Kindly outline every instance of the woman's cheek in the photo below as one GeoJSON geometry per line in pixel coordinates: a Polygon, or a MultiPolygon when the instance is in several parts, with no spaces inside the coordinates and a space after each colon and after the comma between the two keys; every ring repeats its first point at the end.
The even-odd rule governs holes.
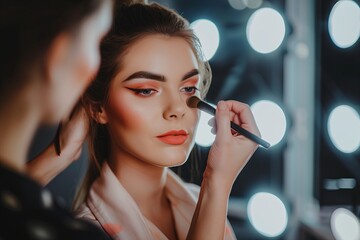
{"type": "Polygon", "coordinates": [[[109,107],[107,111],[108,113],[109,122],[116,122],[122,124],[123,127],[130,128],[134,127],[139,128],[144,122],[143,116],[146,116],[146,109],[143,104],[137,103],[130,97],[126,97],[126,93],[118,93],[123,96],[116,98],[112,98],[109,103],[109,107]]]}

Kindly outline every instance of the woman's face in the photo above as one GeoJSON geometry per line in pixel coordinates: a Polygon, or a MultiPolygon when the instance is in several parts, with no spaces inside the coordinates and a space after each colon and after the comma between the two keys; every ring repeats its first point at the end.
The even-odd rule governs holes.
{"type": "Polygon", "coordinates": [[[198,110],[187,107],[186,100],[193,95],[199,95],[199,85],[200,79],[197,60],[189,44],[183,39],[179,37],[171,37],[158,34],[147,36],[135,42],[128,50],[122,61],[121,70],[112,81],[109,90],[109,100],[104,109],[103,116],[111,137],[112,153],[121,159],[125,158],[138,161],[142,161],[152,165],[161,166],[174,166],[182,164],[187,158],[194,143],[194,136],[198,120],[198,110]]]}
{"type": "Polygon", "coordinates": [[[52,90],[49,94],[51,95],[48,107],[48,112],[50,117],[49,122],[57,121],[62,117],[69,114],[72,108],[90,83],[93,77],[96,73],[99,67],[100,61],[100,56],[99,47],[102,37],[106,34],[110,27],[112,19],[112,2],[105,0],[99,9],[91,15],[84,19],[76,32],[69,34],[64,48],[60,48],[59,52],[63,52],[63,56],[61,60],[55,61],[52,74],[53,80],[52,90]]]}

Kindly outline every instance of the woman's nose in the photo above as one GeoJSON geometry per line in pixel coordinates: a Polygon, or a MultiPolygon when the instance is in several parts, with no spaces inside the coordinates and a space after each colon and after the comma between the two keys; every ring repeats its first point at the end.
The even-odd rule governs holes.
{"type": "Polygon", "coordinates": [[[186,100],[184,96],[177,95],[175,96],[173,95],[168,97],[165,99],[167,103],[163,114],[164,118],[168,120],[176,119],[180,119],[184,117],[188,108],[186,104],[186,100]]]}

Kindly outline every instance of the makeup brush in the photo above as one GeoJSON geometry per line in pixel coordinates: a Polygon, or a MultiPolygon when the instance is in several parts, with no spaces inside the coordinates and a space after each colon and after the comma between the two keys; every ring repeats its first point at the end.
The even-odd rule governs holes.
{"type": "MultiPolygon", "coordinates": [[[[232,125],[230,125],[233,130],[249,139],[263,147],[267,149],[270,147],[270,143],[269,143],[257,136],[248,131],[231,121],[230,124],[232,125]]],[[[209,104],[201,100],[197,97],[195,96],[191,96],[187,101],[187,105],[192,108],[197,108],[214,116],[215,116],[216,108],[215,108],[209,104]]]]}

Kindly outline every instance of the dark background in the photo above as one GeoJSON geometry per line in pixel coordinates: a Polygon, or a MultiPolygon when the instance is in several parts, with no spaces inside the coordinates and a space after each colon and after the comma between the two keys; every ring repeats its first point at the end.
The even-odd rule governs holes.
{"type": "Polygon", "coordinates": [[[317,74],[316,135],[317,146],[315,154],[316,154],[317,165],[316,178],[317,182],[315,195],[319,200],[321,205],[331,205],[352,204],[359,205],[360,201],[360,193],[358,183],[360,179],[360,153],[359,149],[355,152],[351,154],[342,153],[335,148],[331,142],[327,130],[327,119],[331,110],[338,105],[343,104],[347,104],[353,106],[360,114],[360,46],[359,41],[351,47],[343,49],[336,47],[333,43],[327,29],[327,20],[330,14],[331,8],[336,1],[326,1],[317,1],[316,33],[317,41],[317,62],[318,66],[317,70],[317,74]],[[329,179],[337,179],[340,178],[355,178],[357,182],[356,188],[351,190],[345,190],[331,191],[324,189],[324,180],[329,179]]]}

